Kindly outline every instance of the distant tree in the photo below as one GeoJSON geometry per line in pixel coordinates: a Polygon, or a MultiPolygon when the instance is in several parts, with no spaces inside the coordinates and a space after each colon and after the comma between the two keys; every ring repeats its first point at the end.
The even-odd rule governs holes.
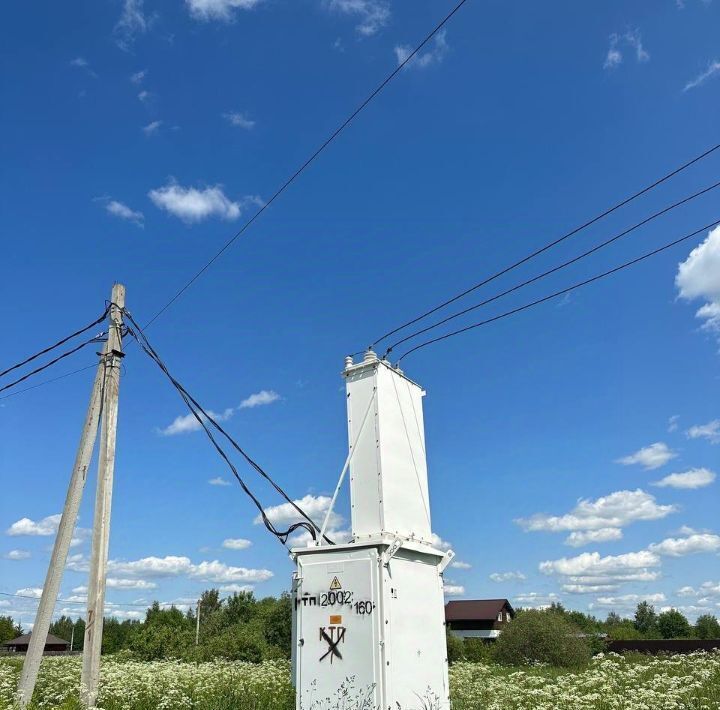
{"type": "Polygon", "coordinates": [[[0,616],[0,643],[17,638],[22,635],[23,631],[21,626],[15,622],[11,616],[0,616]]]}
{"type": "Polygon", "coordinates": [[[512,623],[505,628],[494,645],[493,654],[499,662],[511,665],[521,665],[534,662],[541,662],[560,667],[578,668],[586,665],[591,657],[590,645],[578,628],[565,619],[563,615],[551,610],[526,610],[516,616],[512,623]]]}
{"type": "Polygon", "coordinates": [[[75,622],[74,627],[73,651],[82,651],[84,647],[85,620],[79,617],[75,622]]]}
{"type": "Polygon", "coordinates": [[[628,619],[621,619],[613,624],[606,624],[606,631],[610,639],[615,640],[638,640],[646,637],[641,632],[636,629],[634,623],[628,619]]]}
{"type": "Polygon", "coordinates": [[[707,640],[720,639],[720,624],[714,615],[705,614],[698,617],[694,629],[694,633],[697,638],[707,640]]]}
{"type": "MultiPolygon", "coordinates": [[[[249,622],[255,617],[257,602],[252,591],[244,591],[239,593],[235,593],[224,601],[223,614],[225,618],[225,623],[227,626],[240,622],[249,622]]],[[[204,611],[204,605],[201,612],[204,611]]]]}
{"type": "Polygon", "coordinates": [[[264,629],[264,633],[267,643],[281,650],[284,656],[289,658],[291,654],[292,632],[292,600],[289,594],[284,593],[274,604],[272,609],[268,610],[265,617],[264,629]]]}
{"type": "Polygon", "coordinates": [[[49,633],[69,642],[73,637],[74,623],[70,617],[63,615],[57,620],[49,625],[49,633]]]}
{"type": "Polygon", "coordinates": [[[679,611],[675,609],[671,609],[660,614],[657,619],[657,626],[662,638],[666,639],[687,638],[691,636],[691,627],[686,617],[679,611]]]}
{"type": "Polygon", "coordinates": [[[610,627],[616,625],[621,624],[623,621],[622,617],[615,611],[610,611],[607,616],[605,622],[606,627],[610,627]]]}
{"type": "Polygon", "coordinates": [[[200,598],[201,616],[204,614],[209,615],[221,610],[223,602],[220,598],[220,593],[218,589],[211,589],[203,592],[200,598]]]}
{"type": "Polygon", "coordinates": [[[652,634],[657,628],[658,617],[653,606],[646,601],[642,601],[637,607],[634,618],[634,626],[637,631],[644,635],[652,634]]]}
{"type": "Polygon", "coordinates": [[[463,639],[457,636],[448,630],[446,635],[447,657],[449,663],[451,664],[465,660],[465,649],[463,639]]]}

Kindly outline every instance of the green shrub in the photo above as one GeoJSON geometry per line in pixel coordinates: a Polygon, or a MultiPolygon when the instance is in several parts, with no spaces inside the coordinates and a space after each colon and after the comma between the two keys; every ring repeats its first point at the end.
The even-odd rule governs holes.
{"type": "Polygon", "coordinates": [[[544,663],[559,667],[576,668],[585,666],[591,658],[591,649],[588,640],[580,635],[579,629],[554,611],[527,610],[520,613],[504,630],[494,645],[493,655],[498,662],[509,665],[521,665],[531,663],[544,663]]]}
{"type": "Polygon", "coordinates": [[[473,662],[488,662],[492,660],[492,647],[494,642],[489,642],[479,638],[466,638],[464,641],[464,656],[466,661],[473,662]]]}
{"type": "Polygon", "coordinates": [[[447,651],[447,656],[449,664],[465,660],[465,650],[463,640],[459,637],[448,631],[446,635],[447,651]]]}

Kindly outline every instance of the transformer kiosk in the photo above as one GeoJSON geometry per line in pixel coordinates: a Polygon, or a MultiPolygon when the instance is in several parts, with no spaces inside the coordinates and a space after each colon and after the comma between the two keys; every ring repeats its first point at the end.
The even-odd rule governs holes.
{"type": "Polygon", "coordinates": [[[297,566],[293,578],[293,672],[298,710],[330,710],[344,697],[346,707],[361,710],[446,710],[450,707],[444,613],[443,572],[455,554],[438,549],[431,526],[422,401],[425,392],[390,363],[368,350],[358,365],[348,356],[345,367],[350,452],[338,485],[338,491],[348,466],[350,475],[352,542],[335,545],[316,543],[292,549],[291,554],[297,566]]]}

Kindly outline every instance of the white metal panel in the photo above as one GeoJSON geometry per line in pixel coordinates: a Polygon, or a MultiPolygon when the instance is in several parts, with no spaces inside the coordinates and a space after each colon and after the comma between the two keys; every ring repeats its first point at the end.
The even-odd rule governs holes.
{"type": "Polygon", "coordinates": [[[369,358],[364,363],[346,368],[349,435],[350,442],[357,441],[350,466],[351,480],[352,531],[355,538],[369,536],[384,532],[431,541],[431,528],[422,403],[423,390],[384,361],[369,358]],[[361,422],[374,396],[374,410],[361,430],[361,422]]]}
{"type": "Polygon", "coordinates": [[[402,549],[390,562],[384,579],[387,623],[386,707],[446,709],[450,707],[442,582],[442,578],[438,571],[437,560],[402,549]]]}
{"type": "Polygon", "coordinates": [[[430,540],[431,530],[424,434],[422,423],[422,389],[388,366],[380,364],[377,376],[377,388],[379,419],[379,441],[382,470],[382,487],[385,531],[405,536],[414,536],[424,540],[430,540]]]}
{"type": "Polygon", "coordinates": [[[377,422],[378,418],[377,401],[375,396],[377,363],[369,367],[355,371],[347,377],[347,402],[349,442],[357,442],[350,467],[351,519],[353,537],[374,535],[383,529],[381,483],[381,472],[378,445],[377,422]],[[371,409],[361,431],[360,429],[368,405],[371,409]]]}
{"type": "Polygon", "coordinates": [[[351,697],[368,698],[368,707],[378,707],[381,702],[383,684],[380,663],[380,610],[378,549],[373,546],[355,550],[341,549],[337,551],[327,548],[298,555],[298,576],[294,601],[296,625],[295,666],[298,708],[325,708],[321,702],[328,698],[327,708],[340,707],[340,695],[346,689],[351,697]]]}

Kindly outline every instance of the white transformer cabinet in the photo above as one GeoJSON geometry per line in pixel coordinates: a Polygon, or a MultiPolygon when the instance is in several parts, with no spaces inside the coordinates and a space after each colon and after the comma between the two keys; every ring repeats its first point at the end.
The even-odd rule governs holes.
{"type": "Polygon", "coordinates": [[[422,406],[423,389],[369,350],[361,364],[347,358],[345,372],[349,429],[352,542],[341,545],[320,544],[291,550],[298,567],[293,580],[293,668],[298,710],[329,710],[338,706],[360,710],[448,710],[449,700],[442,572],[454,554],[433,547],[429,501],[422,406]]]}

